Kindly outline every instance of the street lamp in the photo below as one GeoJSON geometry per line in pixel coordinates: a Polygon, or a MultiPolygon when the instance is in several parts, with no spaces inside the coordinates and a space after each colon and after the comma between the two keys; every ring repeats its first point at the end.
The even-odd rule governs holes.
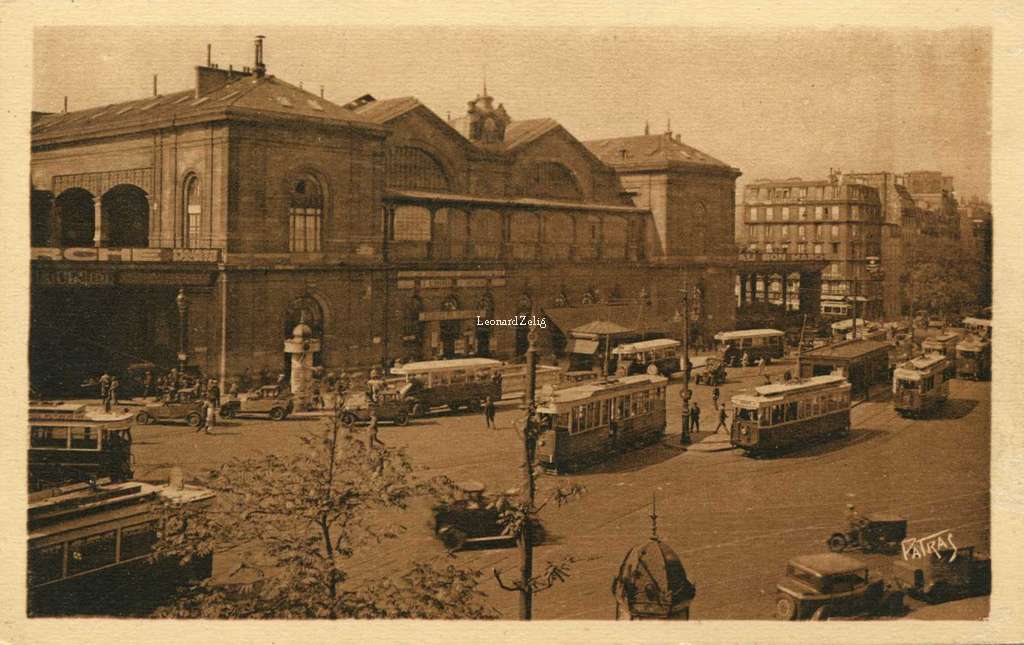
{"type": "Polygon", "coordinates": [[[190,303],[188,298],[183,288],[180,288],[175,299],[179,315],[179,347],[178,354],[179,372],[183,372],[187,356],[185,351],[186,325],[188,311],[190,303]]]}

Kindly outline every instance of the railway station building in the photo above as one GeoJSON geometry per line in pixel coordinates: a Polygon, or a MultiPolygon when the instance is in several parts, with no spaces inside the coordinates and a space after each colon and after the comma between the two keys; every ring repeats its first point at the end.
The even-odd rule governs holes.
{"type": "Polygon", "coordinates": [[[516,120],[485,91],[468,103],[465,116],[448,121],[412,97],[378,100],[368,94],[341,106],[269,74],[258,40],[254,67],[225,69],[211,63],[197,67],[194,88],[79,111],[33,114],[31,171],[32,297],[30,368],[33,386],[41,392],[65,390],[102,371],[150,361],[163,369],[175,365],[184,318],[184,352],[190,364],[225,380],[248,370],[288,371],[283,342],[302,319],[322,342],[313,362],[328,369],[367,367],[395,358],[412,359],[475,355],[513,358],[526,352],[526,327],[477,325],[477,321],[599,305],[639,309],[653,321],[679,316],[680,288],[691,288],[694,315],[710,333],[734,327],[735,249],[732,242],[735,180],[739,171],[689,148],[671,134],[637,137],[638,142],[581,142],[552,118],[516,120]],[[642,168],[634,163],[643,150],[685,151],[692,159],[657,158],[642,168]],[[179,290],[187,294],[187,311],[175,304],[179,290]]]}

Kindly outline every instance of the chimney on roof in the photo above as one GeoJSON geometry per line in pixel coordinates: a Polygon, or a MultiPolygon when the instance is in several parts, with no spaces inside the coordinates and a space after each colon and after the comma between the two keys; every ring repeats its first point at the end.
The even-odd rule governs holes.
{"type": "Polygon", "coordinates": [[[644,135],[649,137],[650,133],[650,128],[649,121],[648,119],[645,123],[644,135]]]}
{"type": "Polygon", "coordinates": [[[676,134],[675,136],[675,140],[677,143],[681,143],[681,134],[676,134]]]}
{"type": "Polygon", "coordinates": [[[263,61],[263,41],[265,36],[261,35],[257,35],[255,41],[255,64],[254,69],[257,77],[263,77],[267,71],[263,61]]]}
{"type": "Polygon", "coordinates": [[[320,98],[323,99],[324,99],[324,86],[322,85],[320,85],[320,98]]]}
{"type": "Polygon", "coordinates": [[[63,105],[63,112],[66,113],[68,112],[68,99],[67,95],[64,96],[63,105]]]}
{"type": "Polygon", "coordinates": [[[154,97],[158,96],[158,75],[154,74],[153,77],[153,95],[154,97]]]}
{"type": "Polygon", "coordinates": [[[207,46],[207,62],[206,66],[211,68],[212,58],[212,45],[208,43],[207,46]]]}

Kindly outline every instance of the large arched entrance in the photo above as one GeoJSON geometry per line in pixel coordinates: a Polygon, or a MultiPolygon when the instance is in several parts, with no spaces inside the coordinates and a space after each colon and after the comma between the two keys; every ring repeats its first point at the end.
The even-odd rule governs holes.
{"type": "Polygon", "coordinates": [[[102,207],[103,225],[106,230],[107,243],[113,247],[148,247],[149,223],[149,203],[146,193],[138,187],[126,183],[113,187],[102,196],[102,207]]]}
{"type": "Polygon", "coordinates": [[[55,200],[55,209],[60,222],[60,244],[64,247],[90,247],[94,245],[95,219],[94,196],[82,188],[71,188],[61,193],[55,200]]]}

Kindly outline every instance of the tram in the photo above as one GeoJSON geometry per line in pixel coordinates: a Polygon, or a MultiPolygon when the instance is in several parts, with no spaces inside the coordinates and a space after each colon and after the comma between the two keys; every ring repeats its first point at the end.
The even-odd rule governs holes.
{"type": "Polygon", "coordinates": [[[152,554],[159,530],[174,530],[160,526],[159,513],[155,506],[162,498],[173,503],[195,507],[209,504],[216,493],[207,489],[183,484],[152,484],[133,481],[119,482],[102,480],[92,483],[80,483],[30,494],[28,518],[28,612],[30,616],[81,614],[119,615],[149,608],[181,581],[209,578],[212,571],[212,554],[198,554],[184,567],[177,558],[153,559],[152,554]]]}
{"type": "Polygon", "coordinates": [[[949,368],[949,359],[939,353],[931,353],[913,359],[898,365],[893,374],[893,405],[895,410],[905,417],[916,416],[940,405],[948,396],[949,385],[947,375],[949,368]]]}
{"type": "Polygon", "coordinates": [[[30,492],[47,487],[105,477],[118,481],[130,479],[133,475],[131,453],[133,415],[129,413],[88,413],[84,405],[32,403],[29,409],[30,439],[28,453],[30,492]]]}
{"type": "Polygon", "coordinates": [[[847,435],[851,424],[850,415],[851,385],[842,375],[831,374],[757,387],[754,394],[742,393],[731,398],[734,407],[730,443],[749,453],[768,452],[800,447],[820,441],[847,435]]]}
{"type": "Polygon", "coordinates": [[[658,441],[664,436],[666,425],[666,402],[665,397],[668,380],[660,375],[640,374],[616,378],[612,377],[550,392],[537,407],[540,427],[537,448],[538,461],[545,470],[556,472],[574,471],[584,466],[598,462],[613,454],[658,441]]]}
{"type": "Polygon", "coordinates": [[[983,380],[990,377],[991,365],[991,342],[985,337],[969,336],[956,345],[956,373],[958,378],[976,380],[983,380]]]}

